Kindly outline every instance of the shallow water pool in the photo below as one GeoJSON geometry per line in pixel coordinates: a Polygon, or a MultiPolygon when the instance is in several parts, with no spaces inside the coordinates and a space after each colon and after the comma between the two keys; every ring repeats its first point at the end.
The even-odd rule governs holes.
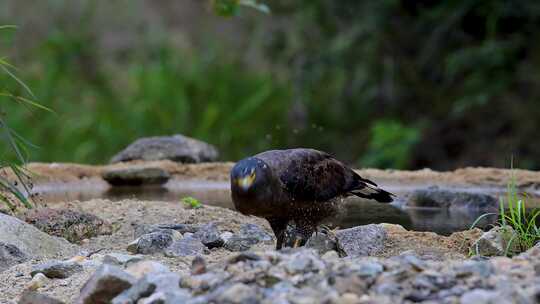
{"type": "MultiPolygon", "coordinates": [[[[439,234],[447,235],[453,232],[469,229],[477,218],[491,210],[474,210],[459,208],[420,208],[402,207],[404,197],[415,188],[401,188],[388,186],[388,190],[397,194],[397,201],[391,204],[382,204],[357,198],[347,198],[343,204],[343,209],[339,216],[329,219],[328,226],[344,228],[373,223],[388,223],[399,224],[410,230],[435,232],[439,234]]],[[[35,190],[39,194],[38,198],[39,202],[50,204],[57,202],[74,201],[85,201],[98,198],[108,199],[114,201],[130,199],[176,202],[187,196],[193,196],[205,204],[227,208],[233,208],[229,190],[229,184],[225,182],[176,181],[170,182],[163,187],[125,187],[111,188],[106,183],[93,181],[88,183],[56,184],[37,186],[35,190]]],[[[483,228],[496,222],[497,216],[492,214],[479,222],[478,227],[483,228]]]]}

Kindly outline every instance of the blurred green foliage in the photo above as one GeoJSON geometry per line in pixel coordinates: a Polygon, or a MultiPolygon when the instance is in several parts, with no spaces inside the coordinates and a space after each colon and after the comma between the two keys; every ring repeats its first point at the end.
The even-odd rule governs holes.
{"type": "MultiPolygon", "coordinates": [[[[537,131],[540,114],[540,43],[540,3],[536,1],[507,2],[492,0],[429,1],[402,1],[394,0],[372,1],[345,0],[339,1],[295,1],[275,0],[270,2],[273,14],[286,18],[293,25],[276,32],[269,43],[268,54],[283,64],[292,67],[295,88],[310,120],[324,125],[332,138],[307,134],[311,145],[341,152],[340,145],[361,156],[357,158],[382,167],[450,169],[467,165],[508,167],[507,156],[517,155],[521,167],[540,169],[540,145],[530,140],[537,131]],[[399,123],[388,125],[387,120],[399,123]]],[[[346,159],[352,154],[342,152],[346,159]]]]}
{"type": "Polygon", "coordinates": [[[139,137],[180,133],[210,142],[221,148],[226,159],[254,152],[271,145],[283,144],[284,131],[273,128],[277,124],[283,124],[282,110],[287,108],[288,92],[269,76],[247,71],[237,64],[215,57],[202,58],[181,53],[166,45],[161,46],[144,56],[138,56],[124,66],[105,70],[90,37],[57,34],[46,41],[36,53],[40,61],[32,73],[25,74],[25,78],[41,102],[54,109],[57,115],[44,115],[26,111],[19,107],[8,107],[10,123],[26,138],[39,147],[31,152],[34,160],[94,163],[106,163],[111,156],[139,137]],[[88,59],[95,64],[87,65],[88,59]]]}
{"type": "MultiPolygon", "coordinates": [[[[117,5],[85,0],[48,0],[35,5],[56,9],[47,20],[48,26],[38,26],[45,18],[29,15],[27,34],[38,28],[42,35],[35,39],[14,39],[19,47],[13,53],[19,66],[25,67],[21,73],[42,103],[54,109],[57,115],[45,115],[23,111],[19,106],[9,110],[9,123],[41,148],[32,151],[32,160],[103,163],[125,145],[142,136],[183,133],[217,145],[225,160],[234,160],[264,149],[303,146],[325,150],[348,162],[363,166],[448,169],[469,165],[506,166],[508,155],[515,155],[523,168],[540,169],[540,145],[535,142],[540,114],[540,4],[534,1],[504,2],[493,0],[430,1],[286,0],[247,1],[235,0],[214,0],[210,3],[168,1],[158,4],[149,0],[140,0],[117,5]],[[272,10],[271,15],[237,8],[251,4],[265,12],[262,2],[272,10]],[[216,10],[221,15],[238,17],[232,18],[215,17],[216,10]],[[147,15],[160,17],[143,21],[147,15]],[[135,17],[123,19],[124,13],[135,17]]],[[[22,6],[14,14],[29,11],[31,7],[15,0],[7,0],[13,7],[22,6]]],[[[21,92],[21,88],[1,77],[0,82],[13,92],[21,92]]]]}
{"type": "Polygon", "coordinates": [[[396,121],[388,121],[384,120],[376,122],[372,127],[371,134],[372,139],[364,156],[361,163],[366,166],[382,168],[390,168],[394,167],[401,168],[405,168],[409,167],[409,162],[411,158],[412,149],[417,143],[420,138],[420,132],[415,128],[409,128],[396,121]]]}

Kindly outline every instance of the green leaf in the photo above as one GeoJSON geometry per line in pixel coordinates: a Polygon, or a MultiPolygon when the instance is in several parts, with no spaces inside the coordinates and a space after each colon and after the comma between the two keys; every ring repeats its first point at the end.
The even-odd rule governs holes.
{"type": "Polygon", "coordinates": [[[202,208],[202,205],[200,201],[192,197],[185,197],[181,199],[181,201],[187,208],[196,209],[202,208]]]}
{"type": "Polygon", "coordinates": [[[239,1],[237,0],[213,0],[212,2],[212,6],[216,14],[220,16],[227,17],[233,16],[237,14],[239,9],[239,1]]]}

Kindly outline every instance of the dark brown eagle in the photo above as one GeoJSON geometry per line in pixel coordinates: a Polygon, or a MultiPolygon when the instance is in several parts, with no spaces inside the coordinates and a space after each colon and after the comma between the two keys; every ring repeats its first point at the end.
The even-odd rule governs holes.
{"type": "Polygon", "coordinates": [[[323,220],[336,214],[338,210],[338,202],[344,197],[352,195],[385,203],[392,202],[393,194],[381,189],[373,182],[362,177],[327,153],[312,149],[288,149],[267,151],[239,161],[231,171],[231,188],[232,198],[236,209],[244,214],[253,215],[267,219],[272,228],[277,240],[276,249],[282,249],[286,228],[290,221],[295,221],[297,237],[294,247],[304,244],[323,220]]]}

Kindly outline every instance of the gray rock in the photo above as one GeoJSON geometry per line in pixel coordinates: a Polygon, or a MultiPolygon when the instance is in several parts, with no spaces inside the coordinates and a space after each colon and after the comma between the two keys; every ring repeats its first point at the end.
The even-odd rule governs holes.
{"type": "Polygon", "coordinates": [[[466,293],[462,295],[460,299],[460,303],[464,303],[485,304],[491,304],[502,303],[497,292],[495,291],[479,289],[475,289],[466,293]]]}
{"type": "Polygon", "coordinates": [[[475,275],[486,278],[495,272],[494,271],[493,266],[487,261],[476,261],[468,260],[470,261],[465,261],[461,264],[455,267],[454,270],[456,276],[461,278],[473,276],[475,275]]]}
{"type": "Polygon", "coordinates": [[[511,244],[510,241],[514,238],[515,233],[511,227],[504,228],[497,226],[486,232],[473,244],[473,253],[478,255],[485,256],[502,256],[506,254],[512,255],[519,252],[518,242],[514,241],[511,244]]]}
{"type": "Polygon", "coordinates": [[[170,174],[163,169],[156,167],[150,167],[146,165],[132,165],[132,166],[120,168],[110,168],[103,172],[102,177],[105,180],[110,184],[114,186],[130,186],[153,185],[161,185],[166,183],[170,178],[170,174]]]}
{"type": "Polygon", "coordinates": [[[202,226],[191,224],[155,224],[153,225],[143,224],[141,225],[137,225],[134,230],[134,238],[137,238],[144,234],[166,230],[174,230],[182,234],[189,233],[196,233],[202,226]]]}
{"type": "Polygon", "coordinates": [[[383,265],[377,262],[373,261],[366,261],[359,264],[355,271],[360,277],[375,277],[382,273],[384,269],[383,265]]]}
{"type": "Polygon", "coordinates": [[[126,268],[126,272],[132,275],[136,278],[141,278],[147,275],[159,273],[169,273],[170,269],[165,265],[161,263],[154,261],[141,261],[130,265],[126,268]]]}
{"type": "Polygon", "coordinates": [[[120,266],[125,266],[131,263],[135,263],[143,260],[145,258],[141,255],[132,255],[117,253],[109,253],[103,257],[103,263],[108,264],[120,266]]]}
{"type": "Polygon", "coordinates": [[[255,238],[247,236],[234,235],[231,237],[225,242],[224,247],[225,248],[230,251],[244,251],[248,250],[254,245],[260,242],[259,241],[259,240],[255,238]]]}
{"type": "Polygon", "coordinates": [[[14,265],[22,263],[28,260],[30,258],[16,246],[11,244],[0,242],[0,272],[1,272],[10,267],[14,265]]]}
{"type": "Polygon", "coordinates": [[[339,259],[339,253],[336,251],[332,250],[327,252],[322,255],[321,254],[321,259],[325,260],[326,261],[334,261],[339,259]]]}
{"type": "Polygon", "coordinates": [[[427,266],[426,262],[421,259],[412,251],[409,251],[402,253],[398,256],[391,258],[394,260],[400,261],[398,262],[403,265],[407,265],[411,266],[413,270],[418,271],[423,271],[427,266]]]}
{"type": "Polygon", "coordinates": [[[60,279],[67,278],[74,274],[83,270],[83,267],[79,264],[75,262],[71,261],[61,261],[53,260],[45,263],[36,265],[32,267],[31,276],[35,276],[38,272],[44,274],[48,278],[58,278],[60,279]]]}
{"type": "Polygon", "coordinates": [[[230,274],[223,271],[214,271],[212,272],[207,272],[203,274],[197,275],[186,274],[182,277],[181,284],[182,288],[190,289],[194,294],[200,294],[204,292],[208,292],[210,290],[214,290],[221,286],[230,278],[230,274]]]}
{"type": "Polygon", "coordinates": [[[33,276],[31,280],[26,286],[26,290],[36,291],[37,290],[45,286],[49,283],[50,279],[46,277],[43,273],[38,273],[33,276]]]}
{"type": "Polygon", "coordinates": [[[321,255],[329,251],[334,251],[338,249],[336,239],[329,235],[330,234],[322,233],[315,233],[308,240],[306,243],[305,247],[315,249],[321,255]]]}
{"type": "Polygon", "coordinates": [[[0,242],[11,245],[16,247],[30,257],[35,257],[48,258],[52,257],[72,255],[76,253],[77,247],[71,244],[66,240],[46,234],[35,227],[16,218],[8,215],[0,214],[0,242]]]}
{"type": "Polygon", "coordinates": [[[110,235],[112,232],[112,225],[106,221],[92,214],[69,209],[38,208],[27,211],[24,216],[24,220],[47,234],[64,238],[73,243],[79,243],[83,240],[102,235],[110,235]]]}
{"type": "Polygon", "coordinates": [[[177,274],[169,272],[165,272],[161,273],[151,273],[146,275],[130,288],[126,290],[112,300],[112,304],[126,304],[137,303],[138,300],[149,297],[157,292],[174,292],[176,291],[186,293],[182,290],[180,290],[180,276],[177,274]]]}
{"type": "Polygon", "coordinates": [[[206,248],[201,241],[197,238],[193,236],[187,236],[174,242],[165,250],[164,254],[169,257],[175,257],[190,256],[199,255],[205,253],[206,248]]]}
{"type": "Polygon", "coordinates": [[[207,270],[206,262],[204,258],[201,256],[196,256],[192,261],[190,271],[192,275],[199,275],[205,273],[207,270]]]}
{"type": "Polygon", "coordinates": [[[273,241],[273,237],[261,227],[255,224],[243,224],[238,232],[232,235],[223,236],[221,237],[226,239],[224,246],[227,249],[231,251],[245,251],[250,249],[254,245],[261,242],[272,243],[273,241]]]}
{"type": "Polygon", "coordinates": [[[191,295],[186,291],[169,291],[165,292],[157,292],[153,294],[149,297],[138,301],[138,304],[169,304],[186,303],[190,298],[191,300],[191,295]]]}
{"type": "Polygon", "coordinates": [[[134,254],[150,254],[162,252],[168,247],[176,240],[180,239],[181,235],[177,231],[171,230],[158,230],[158,231],[142,235],[137,239],[128,245],[127,251],[134,254]]]}
{"type": "Polygon", "coordinates": [[[246,303],[258,303],[257,292],[254,287],[241,283],[236,283],[232,285],[225,287],[221,290],[216,298],[217,303],[237,304],[246,303]]]}
{"type": "Polygon", "coordinates": [[[393,282],[393,281],[388,280],[386,281],[380,282],[374,286],[372,288],[373,291],[378,294],[391,295],[395,296],[399,295],[402,291],[403,287],[398,283],[393,282]]]}
{"type": "Polygon", "coordinates": [[[273,242],[273,239],[272,235],[267,232],[262,228],[258,225],[249,223],[241,225],[241,226],[238,234],[243,237],[247,238],[251,238],[255,239],[259,242],[273,242]]]}
{"type": "Polygon", "coordinates": [[[115,266],[105,264],[96,270],[96,271],[83,286],[79,296],[76,301],[77,304],[103,304],[110,303],[111,300],[125,290],[129,289],[132,285],[136,283],[136,279],[132,276],[121,269],[115,266]]]}
{"type": "Polygon", "coordinates": [[[538,242],[531,248],[524,252],[519,255],[520,258],[527,259],[536,259],[536,260],[540,259],[540,242],[538,242]]]}
{"type": "Polygon", "coordinates": [[[233,233],[229,231],[226,231],[220,234],[220,238],[222,239],[223,243],[225,243],[232,237],[233,237],[234,234],[233,233]]]}
{"type": "Polygon", "coordinates": [[[444,190],[437,187],[429,187],[431,188],[415,190],[409,197],[405,204],[406,206],[411,207],[449,208],[461,208],[487,210],[495,210],[498,208],[499,204],[498,200],[494,197],[483,193],[451,191],[452,190],[444,190]]]}
{"type": "Polygon", "coordinates": [[[218,247],[222,247],[224,243],[223,239],[222,239],[216,223],[212,222],[202,226],[198,231],[194,233],[194,237],[199,239],[204,245],[210,249],[218,247]]]}
{"type": "Polygon", "coordinates": [[[301,257],[296,257],[286,262],[285,267],[289,273],[295,274],[296,273],[306,272],[311,265],[311,260],[301,257]]]}
{"type": "Polygon", "coordinates": [[[238,254],[229,259],[229,263],[232,264],[240,262],[251,261],[259,261],[263,258],[262,257],[252,252],[242,252],[238,254]]]}
{"type": "Polygon", "coordinates": [[[302,249],[292,250],[292,254],[288,254],[283,257],[283,261],[279,263],[288,273],[293,274],[303,273],[321,270],[324,268],[324,262],[320,258],[316,251],[308,249],[300,248],[302,249]]]}
{"type": "Polygon", "coordinates": [[[38,293],[34,291],[30,291],[26,290],[28,291],[24,291],[20,298],[18,302],[18,304],[63,304],[63,302],[61,301],[46,295],[38,293]]]}
{"type": "Polygon", "coordinates": [[[338,247],[345,255],[353,257],[375,255],[383,249],[387,236],[386,230],[380,225],[371,224],[369,225],[359,226],[347,229],[337,231],[336,235],[338,247]]]}
{"type": "Polygon", "coordinates": [[[122,162],[134,160],[144,160],[148,161],[157,160],[162,160],[166,159],[178,162],[187,163],[209,162],[217,160],[218,156],[218,152],[215,147],[201,141],[178,134],[173,136],[150,137],[138,139],[116,155],[111,159],[111,163],[122,162]]]}

